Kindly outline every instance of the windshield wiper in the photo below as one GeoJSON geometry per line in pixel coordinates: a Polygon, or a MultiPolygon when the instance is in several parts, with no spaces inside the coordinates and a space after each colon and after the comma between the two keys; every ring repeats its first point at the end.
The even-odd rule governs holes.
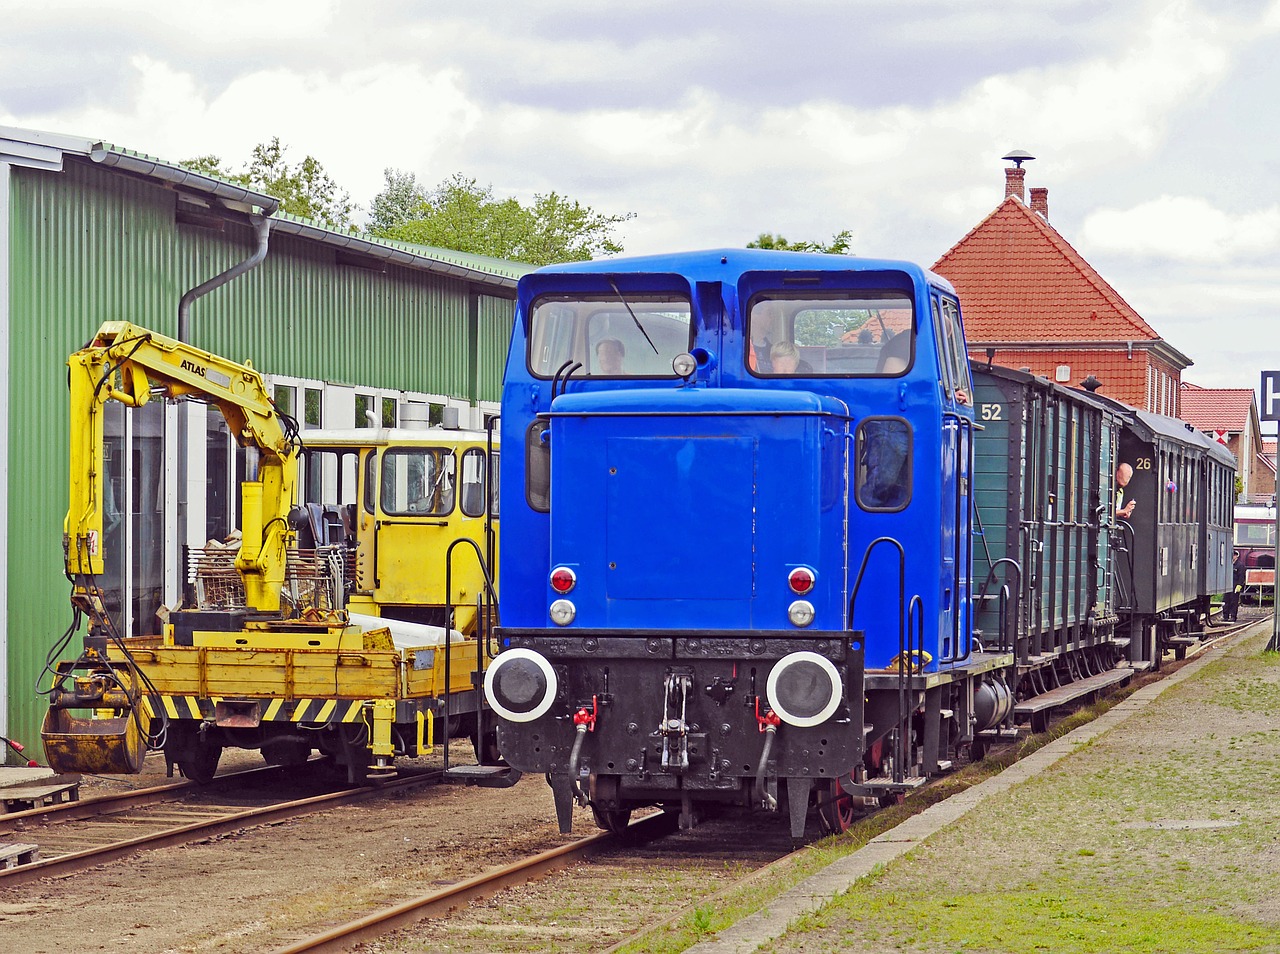
{"type": "Polygon", "coordinates": [[[630,305],[622,294],[613,278],[607,276],[607,281],[618,298],[623,303],[634,322],[636,327],[641,333],[656,355],[661,354],[650,338],[630,305]]]}

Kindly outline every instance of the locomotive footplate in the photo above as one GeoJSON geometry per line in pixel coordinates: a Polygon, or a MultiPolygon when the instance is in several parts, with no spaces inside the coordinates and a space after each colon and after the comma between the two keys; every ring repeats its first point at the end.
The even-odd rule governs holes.
{"type": "MultiPolygon", "coordinates": [[[[952,668],[922,673],[914,672],[909,676],[908,687],[917,690],[929,689],[995,670],[1011,666],[1014,661],[1014,653],[984,653],[974,652],[968,659],[952,668]]],[[[900,676],[898,667],[881,669],[867,669],[865,675],[865,685],[868,691],[877,690],[898,690],[900,676]]]]}

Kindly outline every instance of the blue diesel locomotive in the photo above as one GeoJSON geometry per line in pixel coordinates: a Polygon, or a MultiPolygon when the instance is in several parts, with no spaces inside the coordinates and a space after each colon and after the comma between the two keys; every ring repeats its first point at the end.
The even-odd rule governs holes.
{"type": "MultiPolygon", "coordinates": [[[[974,505],[975,399],[957,297],[946,280],[906,262],[735,249],[546,267],[521,279],[503,395],[501,504],[508,542],[502,553],[501,651],[485,675],[485,697],[497,716],[499,747],[512,767],[548,776],[562,830],[569,830],[574,802],[590,804],[601,827],[619,829],[635,807],[660,804],[690,826],[707,803],[738,804],[788,812],[793,837],[800,838],[812,806],[825,830],[843,830],[863,807],[898,798],[972,749],[1014,732],[1015,704],[1048,686],[1021,678],[1031,664],[1012,620],[1026,575],[1017,557],[990,559],[975,577],[972,548],[981,514],[974,505]],[[997,606],[998,634],[984,636],[974,606],[997,606]],[[995,602],[972,589],[999,584],[995,602]]],[[[1068,669],[1081,679],[1122,660],[1122,626],[1095,586],[1078,611],[1108,624],[1088,626],[1089,662],[1068,669]]],[[[1106,539],[1110,523],[1097,479],[1087,511],[1095,538],[1106,539]]],[[[1076,575],[1096,581],[1106,572],[1095,561],[1076,575]]]]}

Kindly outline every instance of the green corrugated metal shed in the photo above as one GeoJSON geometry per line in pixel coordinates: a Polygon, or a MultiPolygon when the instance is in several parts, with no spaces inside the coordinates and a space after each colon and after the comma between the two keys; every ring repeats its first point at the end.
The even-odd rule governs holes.
{"type": "MultiPolygon", "coordinates": [[[[179,166],[91,140],[0,126],[0,361],[8,398],[7,414],[0,415],[0,446],[7,483],[0,519],[5,542],[0,602],[5,608],[0,635],[0,734],[22,739],[38,754],[42,703],[33,690],[49,649],[71,620],[60,547],[67,489],[68,414],[65,360],[107,320],[126,319],[168,334],[177,334],[177,305],[183,293],[248,256],[256,245],[248,213],[273,209],[275,201],[228,182],[188,172],[179,166]]],[[[378,241],[325,229],[312,222],[275,213],[267,258],[258,268],[195,302],[191,311],[191,343],[279,375],[447,395],[472,402],[498,401],[516,280],[532,267],[460,253],[378,241]]]]}

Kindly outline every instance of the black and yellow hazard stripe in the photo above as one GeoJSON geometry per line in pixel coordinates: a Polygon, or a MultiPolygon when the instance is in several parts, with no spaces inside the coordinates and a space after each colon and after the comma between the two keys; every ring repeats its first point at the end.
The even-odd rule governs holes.
{"type": "MultiPolygon", "coordinates": [[[[359,700],[312,699],[288,700],[276,698],[260,701],[265,704],[261,722],[280,721],[284,722],[329,724],[352,723],[361,717],[366,702],[359,700]]],[[[222,697],[203,699],[192,696],[160,695],[158,699],[160,710],[172,720],[200,720],[213,718],[216,705],[222,697]]],[[[145,716],[156,716],[152,697],[144,697],[142,707],[145,716]]]]}

